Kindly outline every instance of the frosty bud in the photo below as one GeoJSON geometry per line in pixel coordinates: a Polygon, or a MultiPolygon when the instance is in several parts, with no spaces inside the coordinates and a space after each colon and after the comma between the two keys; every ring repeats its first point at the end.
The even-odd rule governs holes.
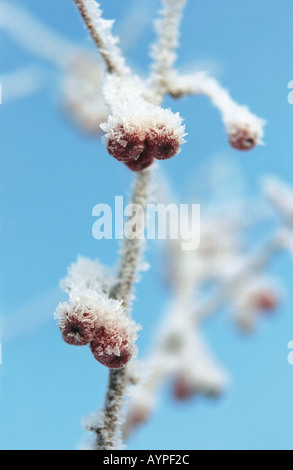
{"type": "Polygon", "coordinates": [[[164,126],[159,127],[150,131],[148,135],[146,140],[147,148],[150,154],[155,158],[159,160],[164,160],[169,159],[175,156],[179,152],[180,148],[180,140],[177,133],[173,129],[169,129],[164,126]]]}
{"type": "Polygon", "coordinates": [[[103,323],[97,327],[94,338],[90,345],[92,353],[97,361],[111,369],[122,369],[132,357],[136,351],[135,343],[137,328],[135,324],[126,318],[105,318],[103,323]]]}
{"type": "Polygon", "coordinates": [[[139,172],[147,168],[154,162],[154,158],[151,154],[147,149],[145,149],[138,159],[128,163],[125,163],[127,167],[133,171],[138,172],[139,172]]]}
{"type": "Polygon", "coordinates": [[[58,325],[60,330],[62,334],[63,340],[68,344],[78,346],[83,346],[88,344],[93,340],[96,325],[97,317],[93,313],[89,311],[76,308],[74,305],[65,303],[58,306],[59,312],[59,318],[58,325]],[[63,310],[61,316],[60,314],[60,310],[63,310]]]}
{"type": "Polygon", "coordinates": [[[132,162],[138,159],[144,150],[145,146],[145,134],[138,130],[134,129],[130,131],[125,130],[121,124],[113,133],[112,137],[108,139],[107,145],[107,149],[110,155],[117,159],[118,161],[127,162],[132,162]]]}
{"type": "Polygon", "coordinates": [[[229,141],[231,146],[236,149],[242,151],[246,151],[250,150],[256,146],[257,142],[257,138],[256,134],[253,133],[248,131],[247,129],[243,129],[239,128],[232,132],[229,136],[229,141]]]}

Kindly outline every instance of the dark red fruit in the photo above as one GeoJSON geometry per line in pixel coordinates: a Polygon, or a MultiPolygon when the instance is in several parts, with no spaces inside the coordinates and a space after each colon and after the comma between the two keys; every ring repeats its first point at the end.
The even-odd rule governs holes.
{"type": "Polygon", "coordinates": [[[93,322],[92,315],[86,313],[76,313],[68,315],[63,321],[60,327],[63,339],[67,344],[78,346],[83,346],[89,344],[92,340],[94,336],[95,326],[95,322],[93,322]]]}
{"type": "Polygon", "coordinates": [[[91,350],[96,360],[110,369],[120,369],[124,367],[131,358],[133,353],[132,346],[129,341],[129,338],[126,331],[115,331],[115,329],[109,328],[101,327],[96,330],[96,333],[94,339],[90,345],[91,350]]]}
{"type": "Polygon", "coordinates": [[[138,159],[133,161],[129,163],[125,163],[126,166],[130,169],[135,172],[139,172],[147,168],[154,162],[154,158],[151,154],[148,149],[145,149],[139,157],[138,159]]]}
{"type": "Polygon", "coordinates": [[[178,138],[173,131],[169,131],[163,128],[149,133],[146,140],[146,145],[149,152],[154,158],[160,160],[164,160],[169,159],[175,156],[179,152],[180,144],[178,138]]]}
{"type": "Polygon", "coordinates": [[[107,147],[109,154],[115,158],[119,161],[124,162],[131,162],[139,157],[144,150],[145,146],[145,136],[138,132],[125,132],[122,127],[119,132],[119,139],[111,138],[108,140],[107,147]]]}
{"type": "Polygon", "coordinates": [[[244,129],[239,129],[234,133],[230,135],[229,140],[231,146],[236,149],[242,151],[246,151],[250,150],[255,147],[256,143],[256,138],[246,130],[244,129]]]}

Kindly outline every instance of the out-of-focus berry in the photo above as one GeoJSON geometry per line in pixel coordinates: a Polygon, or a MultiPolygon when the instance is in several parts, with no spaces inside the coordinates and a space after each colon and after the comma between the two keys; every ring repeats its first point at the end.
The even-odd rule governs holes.
{"type": "Polygon", "coordinates": [[[173,384],[173,397],[177,400],[179,401],[183,401],[192,399],[195,395],[195,391],[192,385],[188,379],[183,376],[177,376],[173,384]]]}
{"type": "Polygon", "coordinates": [[[263,311],[266,312],[272,312],[277,308],[279,300],[277,295],[273,290],[269,290],[265,291],[266,290],[263,291],[258,293],[255,297],[255,305],[258,309],[263,311]]]}

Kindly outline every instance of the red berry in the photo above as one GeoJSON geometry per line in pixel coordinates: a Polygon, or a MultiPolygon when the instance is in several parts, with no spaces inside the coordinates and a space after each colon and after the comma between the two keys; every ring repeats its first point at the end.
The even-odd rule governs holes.
{"type": "Polygon", "coordinates": [[[273,291],[268,290],[268,291],[259,292],[256,297],[255,302],[257,308],[261,310],[269,312],[275,310],[277,306],[278,302],[278,301],[277,297],[273,291]]]}
{"type": "Polygon", "coordinates": [[[242,151],[246,151],[250,150],[255,147],[256,143],[256,137],[250,133],[245,129],[238,129],[238,130],[231,134],[230,133],[229,141],[231,146],[236,149],[242,151]]]}
{"type": "Polygon", "coordinates": [[[113,325],[111,325],[107,328],[102,326],[97,329],[93,340],[90,345],[92,353],[97,361],[111,369],[120,369],[124,367],[131,358],[133,354],[133,347],[126,330],[117,328],[113,325]]]}
{"type": "Polygon", "coordinates": [[[92,340],[94,336],[95,329],[96,323],[93,319],[92,315],[86,312],[82,313],[81,312],[77,312],[66,315],[59,324],[59,327],[62,334],[63,340],[68,344],[78,346],[83,346],[89,344],[92,340]]]}
{"type": "Polygon", "coordinates": [[[137,406],[131,409],[128,414],[127,419],[127,423],[132,426],[137,426],[145,422],[146,422],[149,417],[150,411],[147,406],[139,405],[137,405],[137,406]]]}
{"type": "Polygon", "coordinates": [[[175,156],[178,152],[180,147],[179,137],[175,135],[174,131],[161,127],[150,132],[147,137],[146,142],[147,148],[150,154],[155,158],[159,160],[164,160],[169,159],[175,156]]]}
{"type": "Polygon", "coordinates": [[[126,166],[133,171],[138,172],[139,172],[149,167],[154,161],[154,159],[148,149],[145,149],[139,157],[138,159],[133,161],[129,163],[125,163],[126,166]]]}
{"type": "Polygon", "coordinates": [[[182,376],[180,376],[175,379],[175,381],[173,385],[173,395],[176,400],[182,401],[191,399],[195,395],[194,390],[192,386],[186,378],[182,376]]]}
{"type": "Polygon", "coordinates": [[[140,132],[126,132],[121,125],[116,132],[117,137],[113,137],[108,140],[107,147],[109,154],[115,158],[119,161],[126,162],[131,162],[137,159],[141,154],[144,150],[145,146],[145,135],[140,132]]]}

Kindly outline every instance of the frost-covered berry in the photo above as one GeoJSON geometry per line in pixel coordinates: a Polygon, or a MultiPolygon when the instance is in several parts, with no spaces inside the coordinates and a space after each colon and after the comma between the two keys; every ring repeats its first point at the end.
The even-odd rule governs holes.
{"type": "Polygon", "coordinates": [[[145,149],[139,157],[138,159],[128,163],[125,163],[126,166],[133,171],[138,172],[139,172],[147,168],[154,162],[154,158],[150,152],[146,149],[145,149]]]}
{"type": "Polygon", "coordinates": [[[58,325],[62,335],[63,340],[68,344],[78,346],[83,346],[89,344],[92,340],[94,336],[97,320],[96,314],[91,311],[86,309],[84,310],[73,304],[63,303],[58,306],[57,312],[59,316],[58,325]]]}
{"type": "Polygon", "coordinates": [[[91,350],[96,360],[107,367],[111,369],[119,369],[125,366],[132,356],[132,346],[129,342],[127,338],[123,338],[123,335],[116,336],[112,331],[108,330],[104,327],[100,327],[96,332],[94,340],[90,343],[91,350]]]}
{"type": "Polygon", "coordinates": [[[233,131],[235,132],[230,133],[229,138],[230,145],[234,148],[241,151],[246,151],[250,150],[256,146],[257,142],[257,135],[253,133],[246,129],[242,129],[240,128],[233,131]]]}
{"type": "Polygon", "coordinates": [[[114,132],[112,137],[108,139],[107,144],[107,149],[110,155],[117,159],[118,161],[127,162],[132,162],[138,159],[143,152],[145,148],[145,134],[138,129],[134,129],[131,131],[127,130],[121,125],[114,132]]]}
{"type": "Polygon", "coordinates": [[[141,171],[151,165],[155,159],[162,160],[168,159],[179,153],[181,144],[185,143],[185,128],[182,122],[182,118],[168,109],[164,109],[140,99],[136,102],[124,102],[119,105],[115,113],[109,117],[107,121],[100,126],[105,133],[103,141],[110,155],[118,160],[123,162],[133,171],[141,171]]]}
{"type": "Polygon", "coordinates": [[[149,132],[146,141],[147,148],[149,153],[155,158],[159,160],[164,160],[169,159],[175,156],[179,152],[180,148],[180,140],[177,133],[175,133],[174,129],[169,129],[165,126],[161,126],[154,129],[149,132]]]}
{"type": "Polygon", "coordinates": [[[135,344],[137,328],[135,324],[126,318],[105,318],[104,324],[100,325],[96,329],[94,338],[90,345],[91,350],[96,360],[110,369],[118,369],[123,368],[136,352],[135,344]]]}

